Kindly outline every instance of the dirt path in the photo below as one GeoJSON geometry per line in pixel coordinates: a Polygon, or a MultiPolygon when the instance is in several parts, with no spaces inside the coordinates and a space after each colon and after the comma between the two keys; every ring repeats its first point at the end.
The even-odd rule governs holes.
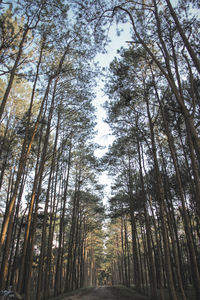
{"type": "Polygon", "coordinates": [[[148,300],[149,298],[137,293],[131,289],[122,288],[114,287],[98,287],[90,290],[86,293],[81,293],[63,298],[63,300],[103,300],[101,299],[108,300],[134,300],[148,300]]]}

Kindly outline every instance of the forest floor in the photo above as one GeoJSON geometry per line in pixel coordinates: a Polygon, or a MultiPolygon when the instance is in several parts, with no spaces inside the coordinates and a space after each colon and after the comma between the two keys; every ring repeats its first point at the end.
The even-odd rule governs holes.
{"type": "MultiPolygon", "coordinates": [[[[128,288],[124,286],[120,285],[116,286],[110,286],[94,287],[82,288],[56,297],[50,298],[48,299],[51,300],[103,300],[101,299],[110,300],[150,300],[150,297],[144,296],[144,295],[137,292],[132,288],[128,288]]],[[[188,286],[187,293],[187,299],[190,300],[195,300],[195,294],[194,289],[190,287],[190,289],[188,286]]],[[[171,300],[171,298],[168,294],[167,290],[164,291],[165,295],[165,299],[167,300],[171,300]]],[[[179,294],[177,299],[182,300],[181,294],[180,296],[179,294]]]]}
{"type": "Polygon", "coordinates": [[[66,296],[62,297],[62,300],[99,300],[103,299],[110,300],[115,300],[119,299],[124,300],[148,300],[149,298],[142,295],[138,293],[132,289],[124,288],[126,287],[112,286],[113,287],[107,286],[103,286],[101,287],[91,288],[89,289],[77,291],[77,293],[70,296],[66,296]]]}

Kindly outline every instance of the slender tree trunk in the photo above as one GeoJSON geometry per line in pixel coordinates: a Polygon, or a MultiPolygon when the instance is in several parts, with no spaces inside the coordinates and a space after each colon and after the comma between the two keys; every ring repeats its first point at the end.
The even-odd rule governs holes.
{"type": "MultiPolygon", "coordinates": [[[[23,175],[23,176],[19,192],[18,199],[16,207],[15,216],[13,222],[13,227],[12,238],[11,236],[12,240],[11,246],[12,245],[10,253],[9,264],[9,266],[7,280],[6,288],[10,288],[8,287],[13,284],[10,284],[11,273],[12,273],[11,270],[12,266],[14,263],[13,259],[14,255],[15,245],[17,229],[17,223],[19,216],[20,206],[24,189],[25,184],[28,170],[28,168],[26,169],[23,175]]],[[[17,242],[18,244],[18,241],[17,242]]]]}
{"type": "Polygon", "coordinates": [[[176,28],[178,31],[189,53],[191,57],[193,62],[199,73],[200,73],[200,62],[196,54],[191,45],[191,44],[185,34],[184,30],[181,25],[178,19],[178,17],[170,1],[171,0],[165,0],[169,9],[171,15],[174,20],[175,24],[176,24],[176,28]]]}
{"type": "Polygon", "coordinates": [[[30,152],[32,144],[34,140],[39,124],[40,119],[43,111],[43,106],[45,102],[48,95],[50,86],[52,80],[50,77],[46,90],[45,95],[41,104],[40,110],[35,125],[32,135],[27,147],[26,146],[26,141],[25,139],[22,148],[21,155],[19,161],[18,169],[15,184],[13,191],[12,196],[9,203],[8,209],[5,215],[2,230],[0,242],[0,252],[4,243],[10,218],[11,215],[15,204],[19,186],[20,184],[21,178],[24,168],[26,164],[26,161],[30,152]]]}
{"type": "Polygon", "coordinates": [[[162,270],[162,259],[161,246],[162,248],[161,242],[158,231],[158,226],[156,225],[155,216],[154,210],[152,204],[151,198],[150,196],[149,203],[150,209],[152,214],[152,218],[154,230],[155,231],[156,247],[153,240],[153,236],[151,234],[151,243],[153,248],[155,260],[155,264],[157,279],[157,285],[160,290],[160,299],[163,300],[165,299],[164,294],[163,287],[164,289],[164,278],[162,270]],[[156,248],[157,245],[157,250],[156,248]]]}
{"type": "Polygon", "coordinates": [[[70,230],[69,242],[68,247],[68,254],[67,267],[66,274],[65,287],[65,291],[70,291],[68,290],[72,289],[72,276],[73,268],[72,270],[73,258],[73,250],[75,241],[76,227],[77,216],[78,210],[77,212],[78,204],[77,206],[78,200],[78,189],[79,191],[78,177],[77,170],[76,173],[75,190],[73,200],[73,209],[71,222],[72,222],[70,230]]]}
{"type": "MultiPolygon", "coordinates": [[[[134,213],[134,211],[132,211],[131,214],[131,219],[132,237],[132,243],[133,253],[134,271],[134,281],[136,290],[141,291],[141,276],[139,266],[139,259],[138,248],[136,236],[137,236],[137,231],[135,218],[134,213]]],[[[132,201],[134,200],[129,200],[132,201]]]]}
{"type": "Polygon", "coordinates": [[[19,227],[17,237],[17,243],[15,249],[14,257],[13,262],[11,274],[10,285],[11,286],[16,290],[17,287],[16,282],[16,275],[18,268],[19,270],[18,261],[19,252],[20,242],[20,238],[24,221],[27,210],[27,208],[26,208],[23,213],[19,227]]]}
{"type": "Polygon", "coordinates": [[[5,290],[6,289],[6,285],[8,272],[8,260],[10,251],[10,247],[12,236],[13,225],[14,209],[13,209],[10,220],[9,224],[8,229],[5,246],[4,249],[3,254],[3,258],[1,266],[1,270],[0,275],[1,273],[0,280],[0,288],[1,290],[5,290]]]}
{"type": "MultiPolygon", "coordinates": [[[[48,214],[49,200],[50,189],[52,181],[52,175],[55,163],[56,147],[57,147],[58,137],[60,119],[58,115],[58,118],[56,132],[54,144],[53,154],[52,159],[50,172],[49,176],[47,192],[45,205],[44,214],[44,219],[42,227],[42,235],[41,244],[40,255],[38,272],[37,287],[36,299],[39,300],[40,300],[41,296],[41,291],[43,290],[42,281],[42,275],[44,272],[44,262],[46,243],[46,231],[48,214]]],[[[56,87],[55,86],[54,93],[56,89],[56,87]]],[[[52,96],[55,97],[55,95],[52,96]]]]}
{"type": "Polygon", "coordinates": [[[56,221],[56,217],[58,208],[59,198],[57,195],[56,187],[58,182],[59,163],[57,161],[56,175],[55,173],[54,186],[52,183],[52,190],[51,192],[52,196],[50,197],[54,198],[52,200],[51,208],[52,206],[52,211],[50,219],[49,233],[48,240],[47,256],[47,260],[48,264],[46,264],[45,274],[44,293],[44,298],[46,299],[50,297],[50,278],[52,274],[52,252],[53,238],[55,229],[56,221]]]}
{"type": "Polygon", "coordinates": [[[34,177],[33,184],[29,206],[29,209],[27,218],[27,222],[25,230],[24,240],[21,258],[20,263],[19,275],[18,279],[17,290],[20,293],[24,292],[23,285],[23,281],[24,277],[26,260],[28,249],[28,243],[30,238],[31,226],[32,219],[33,215],[35,200],[38,182],[38,172],[40,156],[41,146],[43,134],[43,123],[40,129],[40,136],[38,148],[37,153],[37,158],[34,177]]]}
{"type": "Polygon", "coordinates": [[[61,284],[61,280],[58,279],[61,277],[62,270],[61,257],[61,251],[64,246],[63,244],[64,230],[64,224],[66,209],[67,198],[68,188],[69,178],[71,162],[71,145],[70,145],[68,157],[67,175],[66,179],[64,193],[63,198],[64,200],[62,209],[62,213],[60,221],[59,236],[59,240],[58,251],[56,268],[55,283],[55,289],[54,294],[57,295],[61,293],[62,291],[61,284]]]}
{"type": "MultiPolygon", "coordinates": [[[[137,135],[137,146],[139,162],[140,181],[141,181],[142,192],[144,200],[144,210],[145,220],[146,230],[147,240],[149,263],[149,274],[151,290],[151,294],[154,299],[158,299],[157,287],[156,278],[156,274],[155,263],[153,258],[151,240],[151,236],[150,231],[151,233],[151,228],[148,214],[147,210],[147,206],[146,202],[147,197],[145,191],[144,180],[143,176],[142,167],[141,153],[139,139],[137,135]]],[[[137,129],[137,125],[136,123],[136,127],[137,129]]]]}
{"type": "Polygon", "coordinates": [[[133,191],[133,186],[131,170],[130,161],[130,154],[129,157],[129,180],[128,184],[129,198],[130,214],[131,220],[132,238],[133,257],[134,267],[134,282],[137,290],[140,291],[141,289],[141,276],[139,266],[139,259],[137,242],[136,235],[137,235],[137,231],[136,222],[134,214],[134,207],[132,191],[133,191]]]}
{"type": "Polygon", "coordinates": [[[128,239],[127,224],[127,216],[125,216],[124,222],[124,226],[125,242],[125,254],[127,266],[127,286],[130,287],[130,257],[129,244],[128,239]]]}
{"type": "Polygon", "coordinates": [[[157,184],[157,190],[159,201],[160,215],[162,230],[162,234],[164,246],[165,258],[165,265],[167,273],[168,287],[169,292],[172,300],[177,300],[177,297],[174,284],[173,279],[172,267],[170,257],[170,251],[168,237],[167,230],[165,213],[164,206],[165,199],[163,185],[161,180],[161,176],[158,164],[156,147],[155,142],[154,135],[153,126],[151,118],[149,104],[147,96],[145,96],[146,105],[147,107],[147,111],[149,122],[150,129],[151,133],[152,151],[153,155],[155,172],[156,176],[157,184]]]}
{"type": "Polygon", "coordinates": [[[6,127],[4,131],[4,135],[1,143],[0,152],[0,156],[1,160],[3,158],[2,156],[4,147],[6,146],[6,155],[4,159],[3,160],[1,171],[0,180],[0,192],[1,190],[2,184],[5,170],[6,170],[9,154],[11,146],[11,140],[9,140],[9,144],[7,146],[6,139],[9,139],[9,135],[8,137],[10,118],[11,120],[10,115],[6,123],[6,127]]]}
{"type": "MultiPolygon", "coordinates": [[[[176,173],[176,175],[179,191],[183,212],[183,218],[186,236],[187,238],[188,251],[189,250],[193,276],[194,284],[196,292],[197,300],[200,296],[200,279],[197,262],[195,253],[194,246],[191,234],[191,230],[186,207],[185,203],[186,203],[183,191],[182,183],[176,157],[173,139],[169,131],[169,129],[165,116],[161,102],[160,103],[165,128],[168,139],[169,146],[174,166],[176,173]]],[[[191,139],[190,142],[189,140],[191,148],[192,147],[191,143],[191,139]]],[[[157,94],[157,98],[159,99],[158,92],[157,94]]],[[[193,165],[194,169],[195,168],[197,167],[193,165]]],[[[191,154],[192,152],[192,148],[190,152],[191,154]]],[[[196,176],[198,176],[197,173],[196,176]]]]}
{"type": "Polygon", "coordinates": [[[0,120],[2,119],[2,115],[3,115],[6,104],[6,103],[8,99],[9,94],[12,87],[13,82],[16,71],[21,57],[25,40],[29,30],[28,24],[24,30],[21,41],[20,40],[19,48],[15,61],[15,62],[11,71],[9,81],[5,92],[0,106],[0,120]]]}
{"type": "Polygon", "coordinates": [[[45,166],[47,150],[49,137],[50,133],[50,129],[53,113],[54,108],[55,96],[57,84],[57,80],[56,78],[54,85],[54,90],[53,92],[51,104],[48,117],[46,133],[45,132],[44,144],[43,146],[41,159],[38,174],[38,179],[39,177],[38,184],[36,197],[35,204],[35,211],[33,219],[32,228],[32,232],[30,248],[30,255],[29,264],[27,272],[28,275],[26,279],[25,290],[26,299],[28,300],[30,296],[30,282],[32,270],[33,254],[33,249],[35,241],[35,237],[37,222],[38,205],[42,187],[43,175],[45,166]]]}
{"type": "Polygon", "coordinates": [[[124,216],[121,216],[121,241],[122,257],[122,263],[124,267],[124,271],[123,278],[124,276],[123,284],[126,286],[128,286],[128,274],[127,269],[126,252],[126,248],[125,235],[124,220],[124,216]]]}

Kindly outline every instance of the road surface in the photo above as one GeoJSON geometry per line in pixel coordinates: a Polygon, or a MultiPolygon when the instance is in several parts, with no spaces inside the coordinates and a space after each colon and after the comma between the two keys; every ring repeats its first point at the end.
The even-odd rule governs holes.
{"type": "Polygon", "coordinates": [[[149,298],[137,293],[131,289],[122,288],[114,287],[107,287],[103,286],[103,287],[92,288],[86,292],[81,292],[71,296],[64,297],[63,300],[112,300],[148,300],[149,298]]]}

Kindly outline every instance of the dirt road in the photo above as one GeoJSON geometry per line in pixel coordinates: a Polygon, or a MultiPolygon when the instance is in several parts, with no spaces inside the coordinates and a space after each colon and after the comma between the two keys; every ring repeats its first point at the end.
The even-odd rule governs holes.
{"type": "Polygon", "coordinates": [[[63,300],[103,300],[101,299],[110,300],[136,300],[148,300],[149,298],[137,293],[131,289],[122,288],[118,287],[98,287],[96,288],[91,289],[85,293],[79,293],[75,295],[63,298],[63,300]]]}

